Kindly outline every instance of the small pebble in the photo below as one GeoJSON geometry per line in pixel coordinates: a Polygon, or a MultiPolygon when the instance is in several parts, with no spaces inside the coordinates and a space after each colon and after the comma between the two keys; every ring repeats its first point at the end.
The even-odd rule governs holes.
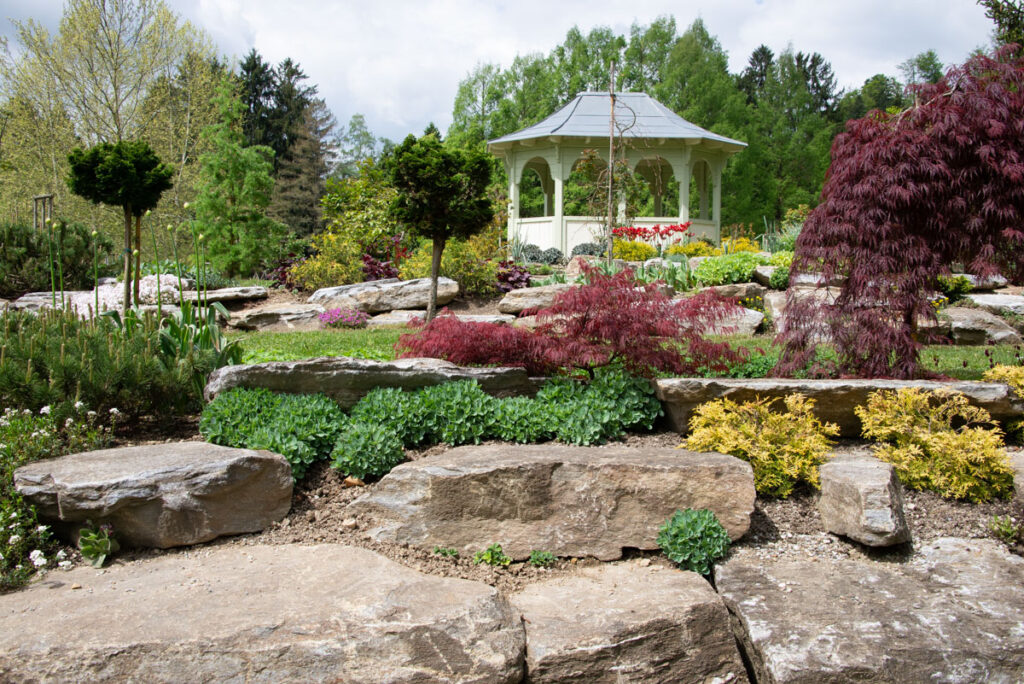
{"type": "Polygon", "coordinates": [[[361,479],[351,476],[347,476],[343,481],[343,485],[346,487],[361,487],[366,485],[361,479]]]}
{"type": "Polygon", "coordinates": [[[78,590],[82,588],[82,585],[81,585],[77,583],[73,583],[70,588],[73,590],[78,590]]]}
{"type": "Polygon", "coordinates": [[[342,521],[341,526],[346,529],[354,529],[358,527],[358,521],[354,518],[347,518],[342,521]]]}
{"type": "Polygon", "coordinates": [[[308,510],[306,516],[307,521],[311,522],[315,522],[317,518],[317,515],[315,510],[308,510]]]}
{"type": "Polygon", "coordinates": [[[651,565],[651,560],[648,558],[643,558],[639,561],[639,565],[643,567],[647,567],[651,565]]]}

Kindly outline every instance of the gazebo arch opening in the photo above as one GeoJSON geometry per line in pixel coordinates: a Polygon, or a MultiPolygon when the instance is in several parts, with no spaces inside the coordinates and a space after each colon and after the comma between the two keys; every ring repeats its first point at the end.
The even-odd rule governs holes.
{"type": "MultiPolygon", "coordinates": [[[[488,143],[488,150],[502,158],[509,180],[509,237],[546,248],[556,247],[568,256],[577,244],[593,241],[604,233],[604,208],[596,212],[590,197],[593,179],[580,177],[580,162],[586,154],[596,168],[608,167],[609,94],[605,93],[580,93],[573,101],[539,123],[488,143]]],[[[615,93],[615,120],[635,122],[620,135],[621,152],[627,164],[647,181],[645,200],[633,223],[640,226],[692,221],[691,234],[718,242],[721,234],[721,177],[727,158],[745,148],[745,143],[712,133],[687,121],[644,93],[615,93]]]]}

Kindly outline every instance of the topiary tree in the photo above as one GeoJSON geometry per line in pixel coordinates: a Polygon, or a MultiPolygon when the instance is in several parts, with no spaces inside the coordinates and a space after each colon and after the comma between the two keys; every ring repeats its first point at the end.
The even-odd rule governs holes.
{"type": "MultiPolygon", "coordinates": [[[[76,148],[69,155],[70,170],[68,184],[72,192],[93,202],[122,207],[124,219],[124,311],[131,306],[132,262],[133,244],[131,220],[135,216],[134,249],[141,249],[141,216],[156,206],[163,192],[172,186],[173,169],[162,162],[145,141],[123,141],[115,143],[101,143],[86,150],[76,148]]],[[[136,254],[135,282],[134,293],[137,301],[140,254],[136,254]]]]}
{"type": "Polygon", "coordinates": [[[431,283],[426,321],[432,321],[436,308],[437,283],[442,254],[447,240],[451,238],[467,238],[483,229],[493,219],[493,209],[486,193],[490,178],[490,162],[482,151],[447,148],[442,144],[439,132],[429,129],[418,139],[410,135],[395,149],[387,163],[390,179],[398,193],[391,206],[391,215],[413,233],[432,240],[431,283]]]}
{"type": "Polygon", "coordinates": [[[811,297],[797,298],[791,289],[785,328],[778,338],[784,349],[777,372],[784,375],[807,365],[819,340],[828,339],[836,346],[838,372],[855,376],[908,378],[916,375],[921,323],[936,319],[928,298],[938,287],[937,276],[949,273],[952,263],[963,264],[974,274],[987,275],[1000,271],[1015,282],[1024,281],[1024,117],[1024,59],[1012,45],[991,56],[977,55],[935,83],[916,87],[916,105],[896,115],[876,111],[847,124],[847,131],[836,138],[820,205],[811,213],[798,240],[794,266],[797,272],[816,272],[825,281],[842,280],[841,290],[832,305],[811,297]]]}

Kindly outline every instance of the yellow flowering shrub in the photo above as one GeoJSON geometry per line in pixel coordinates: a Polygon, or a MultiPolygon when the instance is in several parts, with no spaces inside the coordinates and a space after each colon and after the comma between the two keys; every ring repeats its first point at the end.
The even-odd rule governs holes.
{"type": "Polygon", "coordinates": [[[649,244],[641,241],[615,239],[613,242],[613,258],[636,262],[643,262],[658,255],[656,248],[649,244]]]}
{"type": "Polygon", "coordinates": [[[757,493],[786,499],[800,481],[819,488],[819,465],[823,463],[833,444],[829,437],[839,434],[838,425],[820,422],[813,412],[814,401],[798,393],[784,398],[785,412],[772,411],[772,406],[778,399],[759,399],[751,402],[737,403],[724,398],[699,405],[690,421],[690,433],[685,443],[686,448],[698,451],[715,451],[732,455],[747,461],[752,465],[757,493]]]}
{"type": "Polygon", "coordinates": [[[682,254],[688,257],[719,256],[723,253],[721,250],[708,242],[701,240],[697,240],[682,245],[678,244],[669,246],[665,251],[666,255],[682,254]]]}
{"type": "Polygon", "coordinates": [[[874,448],[876,457],[892,464],[902,482],[912,489],[935,491],[944,497],[980,502],[1008,496],[1013,490],[1013,473],[1005,452],[1002,432],[992,421],[990,414],[980,407],[972,406],[964,395],[949,391],[926,392],[918,388],[904,388],[894,391],[878,391],[869,395],[868,403],[855,409],[862,423],[863,437],[883,442],[874,448]]]}
{"type": "Polygon", "coordinates": [[[758,252],[762,251],[758,242],[745,237],[739,237],[735,238],[727,238],[722,240],[722,251],[727,254],[739,252],[758,252]]]}
{"type": "Polygon", "coordinates": [[[316,255],[294,265],[289,271],[292,281],[302,289],[311,290],[359,282],[363,280],[361,250],[357,242],[344,234],[325,232],[313,236],[312,243],[316,251],[316,255]]]}
{"type": "MultiPolygon", "coordinates": [[[[985,372],[982,379],[989,382],[1001,382],[1010,386],[1018,396],[1024,398],[1024,366],[997,365],[985,372]]],[[[1024,441],[1024,421],[1019,421],[1007,426],[1007,430],[1015,437],[1018,442],[1024,441]]]]}
{"type": "MultiPolygon", "coordinates": [[[[447,241],[442,257],[440,275],[459,282],[461,294],[482,295],[494,294],[497,290],[497,262],[483,257],[474,247],[474,242],[455,239],[447,241]]],[[[432,246],[431,241],[426,241],[399,266],[400,277],[404,280],[429,277],[431,268],[432,246]]]]}

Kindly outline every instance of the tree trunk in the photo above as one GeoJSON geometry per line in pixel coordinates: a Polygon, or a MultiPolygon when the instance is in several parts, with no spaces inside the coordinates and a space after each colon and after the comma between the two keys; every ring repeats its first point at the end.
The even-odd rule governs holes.
{"type": "Polygon", "coordinates": [[[436,311],[437,289],[442,253],[446,242],[442,239],[434,238],[432,243],[431,282],[428,302],[428,306],[425,323],[429,323],[433,320],[436,311]]]}
{"type": "Polygon", "coordinates": [[[139,302],[139,297],[141,270],[141,215],[136,215],[135,220],[135,250],[135,267],[133,291],[136,304],[139,302]]]}
{"type": "Polygon", "coordinates": [[[124,206],[124,271],[123,275],[124,287],[123,314],[126,315],[128,310],[131,306],[132,282],[132,247],[131,212],[130,207],[124,206]]]}

